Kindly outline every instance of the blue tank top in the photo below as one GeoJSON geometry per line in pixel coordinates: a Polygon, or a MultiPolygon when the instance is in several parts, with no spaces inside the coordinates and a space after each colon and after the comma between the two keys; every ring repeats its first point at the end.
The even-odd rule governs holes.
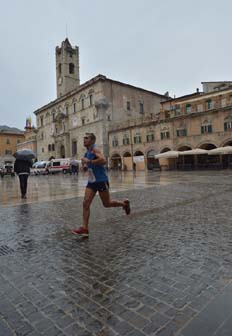
{"type": "MultiPolygon", "coordinates": [[[[89,163],[87,164],[89,175],[89,183],[98,182],[107,182],[108,180],[108,176],[107,176],[105,167],[101,165],[96,165],[89,163]]],[[[93,145],[85,154],[84,156],[90,160],[92,160],[96,159],[96,155],[93,152],[93,148],[97,146],[95,145],[93,145]]]]}

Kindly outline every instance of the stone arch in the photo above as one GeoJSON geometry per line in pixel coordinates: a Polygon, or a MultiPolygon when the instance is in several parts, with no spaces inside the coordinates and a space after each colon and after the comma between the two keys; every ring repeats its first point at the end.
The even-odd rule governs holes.
{"type": "Polygon", "coordinates": [[[122,167],[124,171],[131,170],[133,169],[132,160],[133,160],[132,157],[131,153],[129,151],[125,151],[124,153],[123,151],[122,158],[123,167],[122,167]]]}
{"type": "Polygon", "coordinates": [[[144,154],[141,150],[137,150],[134,152],[133,161],[133,170],[136,171],[134,170],[138,170],[142,171],[145,170],[145,159],[144,154]]]}
{"type": "Polygon", "coordinates": [[[209,150],[216,148],[218,147],[214,144],[209,142],[204,142],[206,143],[202,143],[199,147],[199,148],[209,150]]]}
{"type": "Polygon", "coordinates": [[[136,150],[134,154],[134,156],[144,156],[144,153],[142,151],[138,150],[136,150]]]}
{"type": "Polygon", "coordinates": [[[125,152],[124,152],[122,156],[125,157],[131,157],[131,153],[127,151],[125,152]]]}
{"type": "Polygon", "coordinates": [[[228,139],[223,141],[222,145],[220,147],[228,146],[232,146],[232,138],[230,138],[228,139]]]}
{"type": "Polygon", "coordinates": [[[164,153],[169,151],[172,150],[168,147],[163,148],[160,152],[160,153],[164,153]]]}
{"type": "Polygon", "coordinates": [[[121,170],[122,166],[122,161],[121,157],[119,153],[116,152],[111,155],[111,160],[110,165],[111,169],[117,170],[121,170]]]}
{"type": "MultiPolygon", "coordinates": [[[[177,158],[176,163],[177,170],[178,169],[183,170],[190,170],[194,168],[194,156],[192,155],[181,155],[177,158]]],[[[187,151],[193,149],[189,146],[187,145],[183,145],[177,148],[178,151],[187,151]]]]}
{"type": "Polygon", "coordinates": [[[183,145],[179,147],[178,148],[177,150],[179,151],[184,151],[193,149],[189,146],[187,145],[183,145]]]}
{"type": "MultiPolygon", "coordinates": [[[[222,155],[222,167],[225,168],[232,168],[232,154],[228,154],[226,155],[222,155]]],[[[223,144],[223,147],[228,146],[232,146],[232,140],[231,138],[226,140],[225,140],[223,144]]]]}
{"type": "Polygon", "coordinates": [[[156,153],[154,149],[149,149],[146,153],[147,166],[147,170],[155,170],[153,169],[158,168],[160,169],[159,160],[154,158],[156,153]]]}

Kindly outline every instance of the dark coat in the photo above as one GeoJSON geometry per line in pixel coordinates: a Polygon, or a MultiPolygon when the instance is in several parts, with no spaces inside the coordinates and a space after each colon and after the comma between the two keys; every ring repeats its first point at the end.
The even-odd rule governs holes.
{"type": "Polygon", "coordinates": [[[14,170],[17,174],[22,173],[28,173],[29,175],[30,171],[30,167],[32,167],[32,161],[30,160],[31,161],[27,160],[24,160],[16,159],[14,165],[14,170]]]}

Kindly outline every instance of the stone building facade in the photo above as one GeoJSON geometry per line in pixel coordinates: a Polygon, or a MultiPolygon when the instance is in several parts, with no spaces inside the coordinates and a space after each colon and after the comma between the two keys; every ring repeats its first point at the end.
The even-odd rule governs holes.
{"type": "Polygon", "coordinates": [[[159,113],[160,107],[160,102],[167,100],[166,96],[159,94],[110,79],[103,75],[99,75],[80,85],[79,72],[79,52],[77,47],[73,48],[67,39],[61,44],[61,48],[56,47],[57,89],[57,99],[42,107],[35,111],[37,127],[37,152],[39,160],[47,160],[53,157],[57,158],[62,157],[70,157],[80,159],[85,151],[83,147],[83,137],[86,132],[92,132],[96,134],[97,138],[97,143],[108,159],[109,157],[109,135],[108,131],[111,126],[116,123],[125,123],[135,119],[143,118],[151,118],[159,113]]]}
{"type": "MultiPolygon", "coordinates": [[[[114,168],[120,167],[132,169],[133,163],[136,163],[136,169],[143,170],[148,168],[156,163],[153,155],[172,150],[180,151],[198,148],[209,150],[214,148],[228,145],[232,146],[232,91],[231,82],[225,82],[228,84],[220,86],[218,81],[216,86],[211,82],[204,82],[203,87],[208,92],[199,92],[174,99],[170,99],[161,103],[160,114],[153,118],[141,119],[135,120],[129,124],[121,124],[112,126],[109,132],[110,155],[111,165],[114,168]]],[[[207,160],[211,160],[216,165],[223,166],[219,161],[218,163],[219,158],[215,156],[208,156],[207,160]]],[[[224,166],[226,166],[228,160],[232,160],[231,156],[226,156],[220,159],[225,161],[224,166]]],[[[194,157],[186,157],[187,163],[193,164],[194,157]]],[[[166,166],[170,163],[165,160],[161,160],[161,164],[166,166]]],[[[181,166],[180,158],[176,163],[181,166]]]]}
{"type": "Polygon", "coordinates": [[[13,155],[16,152],[18,144],[24,142],[25,139],[24,132],[16,128],[14,128],[6,126],[0,126],[0,166],[2,166],[7,163],[13,163],[15,159],[13,155]]]}

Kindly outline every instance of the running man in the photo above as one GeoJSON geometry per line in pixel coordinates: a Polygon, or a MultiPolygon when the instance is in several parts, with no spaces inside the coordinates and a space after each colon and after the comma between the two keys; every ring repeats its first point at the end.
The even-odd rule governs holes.
{"type": "Polygon", "coordinates": [[[84,146],[86,147],[87,151],[82,159],[83,168],[88,170],[88,183],[86,187],[85,194],[83,202],[83,224],[80,228],[72,230],[72,233],[84,237],[88,237],[89,233],[88,227],[90,214],[90,207],[93,200],[97,192],[98,192],[104,207],[108,208],[113,207],[122,207],[127,215],[131,214],[130,213],[130,203],[128,199],[126,199],[123,201],[111,200],[109,192],[109,183],[105,168],[106,160],[104,156],[99,149],[95,146],[96,136],[92,133],[87,133],[84,137],[84,146]]]}

